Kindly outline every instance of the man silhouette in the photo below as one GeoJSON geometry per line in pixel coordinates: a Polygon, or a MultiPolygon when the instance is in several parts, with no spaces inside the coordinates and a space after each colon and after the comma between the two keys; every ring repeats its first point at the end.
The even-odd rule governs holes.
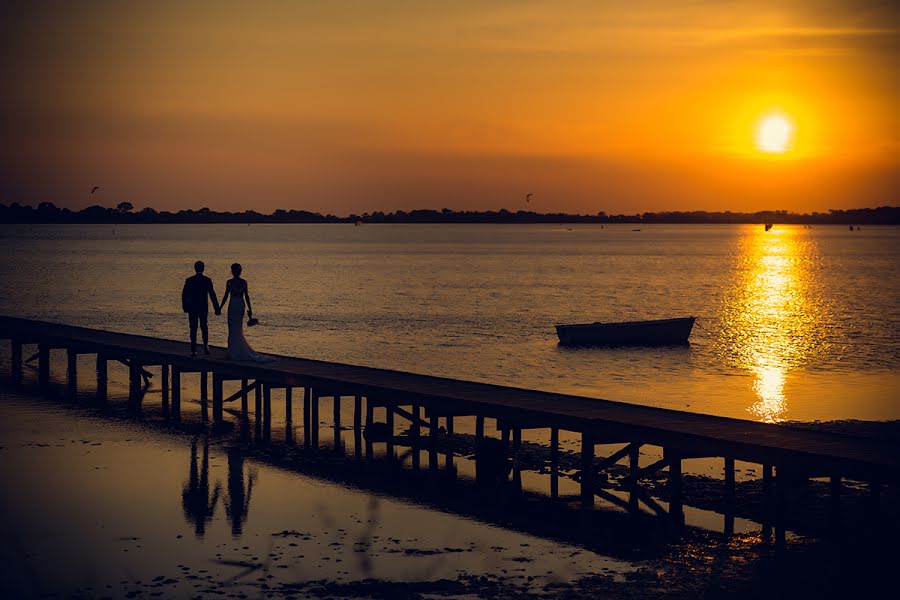
{"type": "Polygon", "coordinates": [[[196,274],[186,279],[182,294],[182,303],[183,311],[187,313],[189,318],[191,349],[191,356],[196,356],[196,343],[198,324],[201,330],[203,338],[204,353],[209,355],[208,342],[208,302],[207,297],[211,299],[216,315],[220,314],[221,310],[211,280],[203,274],[205,266],[202,261],[197,261],[194,266],[196,274]]]}

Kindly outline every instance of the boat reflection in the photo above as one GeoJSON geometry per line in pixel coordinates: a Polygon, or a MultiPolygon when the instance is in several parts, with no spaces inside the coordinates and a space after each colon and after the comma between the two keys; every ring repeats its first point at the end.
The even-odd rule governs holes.
{"type": "Polygon", "coordinates": [[[815,269],[820,256],[814,241],[802,229],[780,228],[765,232],[753,227],[742,240],[737,263],[738,279],[726,298],[723,313],[723,335],[724,349],[729,363],[754,375],[753,390],[758,400],[747,410],[763,422],[779,422],[788,410],[785,386],[791,372],[829,351],[825,330],[828,320],[827,306],[815,285],[815,269]]]}

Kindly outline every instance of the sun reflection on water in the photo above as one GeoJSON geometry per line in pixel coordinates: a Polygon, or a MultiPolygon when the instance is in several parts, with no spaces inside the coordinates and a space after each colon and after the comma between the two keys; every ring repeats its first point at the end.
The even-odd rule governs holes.
{"type": "Polygon", "coordinates": [[[758,399],[748,410],[757,418],[766,422],[779,422],[788,409],[784,390],[790,372],[829,351],[829,346],[825,332],[828,315],[827,306],[816,289],[813,275],[818,255],[815,245],[800,229],[778,228],[767,232],[758,226],[743,240],[738,259],[738,280],[726,298],[723,313],[723,342],[729,363],[754,375],[753,389],[758,399]]]}

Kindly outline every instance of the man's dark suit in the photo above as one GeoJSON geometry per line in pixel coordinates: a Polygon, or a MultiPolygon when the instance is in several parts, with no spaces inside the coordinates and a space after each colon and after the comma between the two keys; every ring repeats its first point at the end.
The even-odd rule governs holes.
{"type": "Polygon", "coordinates": [[[208,298],[212,300],[215,311],[219,312],[219,304],[213,288],[212,281],[200,272],[186,279],[182,295],[182,305],[184,312],[188,313],[190,331],[191,349],[192,355],[196,350],[196,343],[198,324],[202,332],[204,348],[208,347],[208,298]]]}

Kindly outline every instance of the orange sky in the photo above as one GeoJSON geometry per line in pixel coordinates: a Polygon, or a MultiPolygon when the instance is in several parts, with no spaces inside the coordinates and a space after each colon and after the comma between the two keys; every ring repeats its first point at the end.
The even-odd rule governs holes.
{"type": "Polygon", "coordinates": [[[48,201],[72,208],[123,201],[164,209],[211,207],[226,210],[293,208],[336,213],[417,208],[531,208],[542,211],[752,210],[778,208],[806,211],[900,203],[900,10],[888,2],[789,1],[722,2],[654,0],[562,2],[523,1],[387,2],[361,1],[304,2],[283,0],[259,2],[31,3],[0,9],[0,72],[5,90],[0,97],[0,203],[48,201]],[[788,116],[797,133],[788,153],[774,155],[758,151],[753,140],[755,121],[773,110],[788,116]],[[103,188],[93,199],[87,194],[94,184],[103,188]]]}

